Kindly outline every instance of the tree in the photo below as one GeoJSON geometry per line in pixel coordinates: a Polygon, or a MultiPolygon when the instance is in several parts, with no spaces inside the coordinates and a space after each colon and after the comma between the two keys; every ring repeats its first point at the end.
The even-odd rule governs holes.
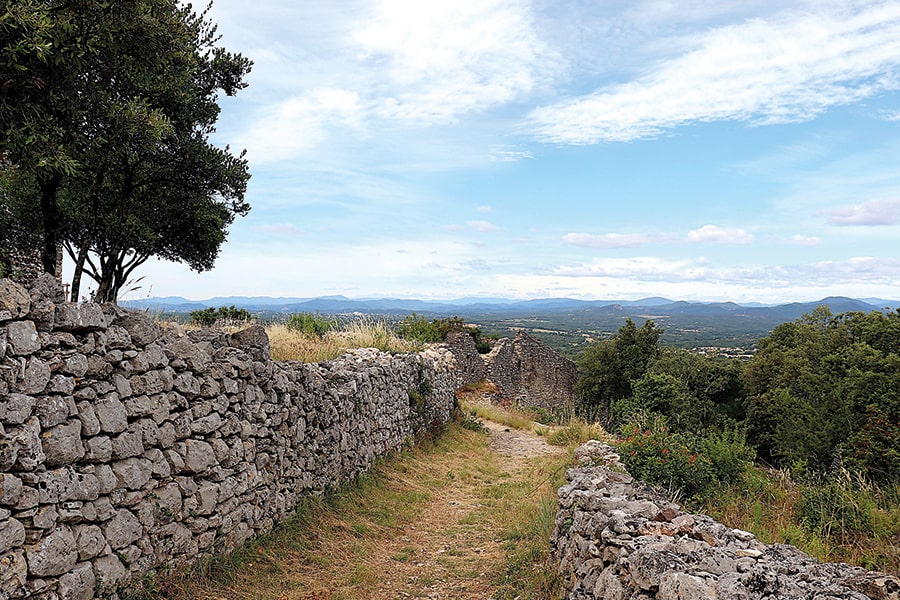
{"type": "Polygon", "coordinates": [[[627,398],[632,395],[632,382],[642,377],[651,361],[660,353],[659,338],[662,332],[651,320],[646,321],[639,329],[630,318],[609,340],[601,340],[587,347],[583,352],[579,360],[579,380],[577,386],[582,411],[609,423],[611,418],[610,408],[615,401],[627,398]]]}
{"type": "Polygon", "coordinates": [[[251,62],[219,47],[214,24],[174,0],[55,0],[24,3],[25,9],[8,10],[3,22],[14,23],[3,30],[2,86],[17,89],[16,102],[0,101],[0,115],[11,123],[0,146],[11,162],[32,175],[40,192],[45,254],[62,240],[76,263],[72,297],[78,297],[83,271],[98,282],[96,301],[114,301],[133,270],[152,256],[186,263],[195,270],[211,269],[232,220],[250,209],[243,199],[249,175],[246,160],[208,142],[219,113],[217,93],[233,94],[243,87],[251,62]],[[44,39],[52,40],[49,47],[40,45],[44,39]]]}

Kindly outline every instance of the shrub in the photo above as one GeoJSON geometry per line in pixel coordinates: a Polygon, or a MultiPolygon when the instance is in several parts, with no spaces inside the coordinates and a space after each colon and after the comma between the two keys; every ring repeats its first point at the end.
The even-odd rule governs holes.
{"type": "Polygon", "coordinates": [[[289,314],[285,325],[289,330],[298,332],[311,337],[321,337],[327,332],[337,328],[337,322],[333,319],[328,319],[322,316],[317,312],[314,314],[305,312],[289,314]]]}
{"type": "Polygon", "coordinates": [[[721,483],[726,484],[737,482],[746,471],[754,464],[755,452],[747,443],[744,431],[737,427],[709,432],[699,441],[704,455],[709,458],[713,467],[716,479],[721,483]]]}
{"type": "Polygon", "coordinates": [[[398,326],[398,335],[402,338],[417,341],[421,343],[430,343],[442,341],[443,336],[434,321],[430,322],[424,317],[413,313],[403,319],[398,326]]]}
{"type": "Polygon", "coordinates": [[[670,432],[665,420],[659,417],[648,419],[639,414],[622,427],[620,438],[616,443],[622,460],[631,475],[649,483],[662,485],[671,492],[682,494],[687,497],[700,497],[710,493],[715,482],[715,470],[711,460],[701,453],[690,448],[686,442],[685,436],[670,432]]]}
{"type": "Polygon", "coordinates": [[[253,319],[253,315],[245,309],[241,308],[239,309],[232,305],[228,307],[222,306],[217,309],[210,307],[204,309],[192,311],[190,315],[193,324],[200,327],[211,327],[219,323],[229,324],[237,322],[246,322],[253,319]]]}

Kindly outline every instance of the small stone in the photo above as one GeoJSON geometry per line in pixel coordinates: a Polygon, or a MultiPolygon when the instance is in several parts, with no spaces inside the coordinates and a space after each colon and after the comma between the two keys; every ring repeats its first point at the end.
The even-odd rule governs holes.
{"type": "Polygon", "coordinates": [[[44,432],[41,436],[45,458],[45,464],[50,467],[72,464],[83,457],[85,453],[81,438],[81,422],[76,419],[66,424],[59,425],[44,432]]]}
{"type": "Polygon", "coordinates": [[[4,554],[12,549],[20,547],[25,543],[25,529],[23,524],[18,520],[14,518],[8,518],[0,523],[0,554],[4,554]]]}
{"type": "Polygon", "coordinates": [[[138,518],[129,510],[123,508],[118,510],[113,518],[106,523],[103,528],[105,537],[111,548],[116,549],[124,548],[140,538],[143,533],[143,528],[138,518]]]}
{"type": "MultiPolygon", "coordinates": [[[[40,349],[40,344],[38,332],[33,322],[29,321],[15,321],[7,325],[7,342],[8,346],[7,351],[11,356],[20,356],[32,354],[40,349]]],[[[0,282],[5,281],[0,278],[0,282]]]]}
{"type": "Polygon", "coordinates": [[[30,310],[31,300],[27,290],[21,285],[8,278],[2,278],[0,281],[0,313],[7,313],[7,319],[18,319],[27,315],[30,310]]]}
{"type": "Polygon", "coordinates": [[[88,600],[94,597],[94,593],[96,582],[96,577],[91,563],[85,562],[76,565],[74,569],[60,578],[57,587],[60,597],[69,600],[88,600]]]}

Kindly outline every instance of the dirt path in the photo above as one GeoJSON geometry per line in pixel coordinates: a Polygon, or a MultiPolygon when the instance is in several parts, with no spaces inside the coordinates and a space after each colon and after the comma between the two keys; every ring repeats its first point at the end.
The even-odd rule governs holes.
{"type": "Polygon", "coordinates": [[[179,590],[172,598],[220,600],[396,600],[400,599],[469,600],[515,597],[499,590],[511,576],[507,553],[523,544],[518,528],[541,511],[542,499],[553,492],[552,476],[564,465],[555,456],[565,450],[548,445],[541,436],[485,421],[491,440],[460,427],[436,440],[434,449],[419,451],[378,471],[378,483],[358,490],[332,508],[320,507],[296,533],[286,533],[260,545],[251,558],[232,565],[233,578],[223,588],[212,581],[180,581],[170,586],[179,590]]]}
{"type": "MultiPolygon", "coordinates": [[[[473,481],[476,485],[453,486],[434,494],[420,515],[406,526],[403,534],[384,547],[382,559],[377,561],[384,582],[370,596],[379,599],[410,598],[477,600],[494,598],[493,582],[504,562],[501,534],[483,513],[491,509],[483,503],[483,487],[490,484],[484,481],[473,481]]],[[[523,476],[529,458],[563,452],[560,448],[551,446],[541,437],[533,433],[516,430],[488,421],[483,421],[491,436],[490,448],[495,452],[498,471],[495,475],[500,484],[511,484],[523,476]]]]}

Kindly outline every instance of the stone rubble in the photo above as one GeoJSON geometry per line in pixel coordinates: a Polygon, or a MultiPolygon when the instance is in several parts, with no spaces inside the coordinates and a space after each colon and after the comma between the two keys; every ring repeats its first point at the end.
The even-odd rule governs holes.
{"type": "Polygon", "coordinates": [[[900,582],[897,578],[840,563],[820,563],[791,545],[764,545],[748,532],[724,526],[707,516],[683,513],[680,506],[667,500],[664,495],[627,475],[614,448],[594,440],[578,448],[575,456],[578,467],[566,471],[568,483],[559,489],[555,530],[551,539],[553,555],[569,600],[695,600],[699,599],[740,600],[865,600],[900,600],[900,582]]]}

